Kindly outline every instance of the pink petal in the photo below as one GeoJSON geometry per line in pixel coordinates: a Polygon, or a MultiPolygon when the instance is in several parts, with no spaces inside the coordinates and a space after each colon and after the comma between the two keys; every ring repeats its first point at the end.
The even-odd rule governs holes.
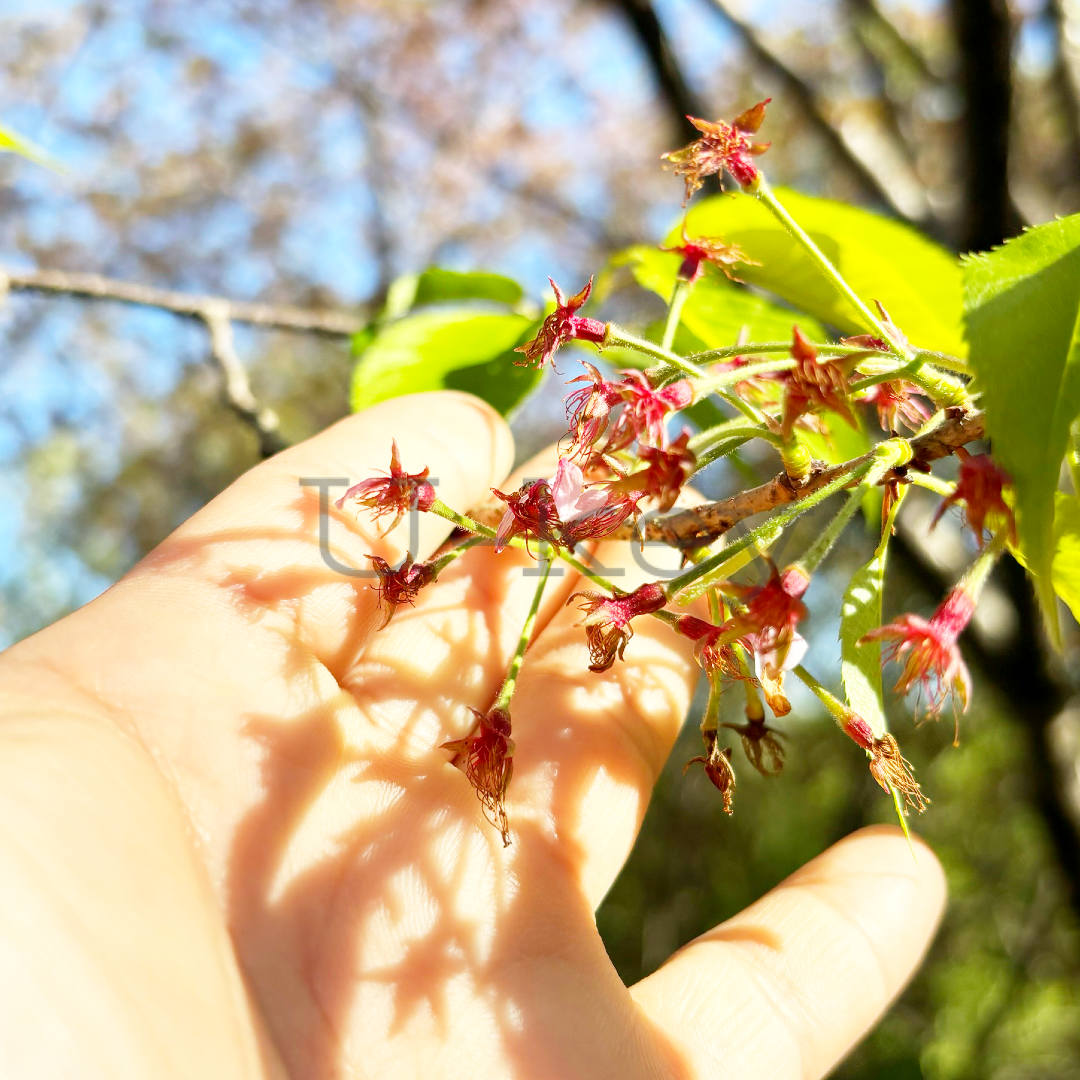
{"type": "Polygon", "coordinates": [[[755,650],[755,673],[760,681],[767,664],[781,671],[791,670],[799,664],[804,657],[808,649],[808,644],[805,638],[797,632],[793,632],[781,664],[777,664],[779,649],[773,649],[764,653],[760,653],[755,650]]]}
{"type": "Polygon", "coordinates": [[[579,467],[567,458],[560,458],[555,474],[548,482],[559,517],[564,522],[572,520],[581,513],[575,514],[576,505],[582,493],[583,485],[583,475],[579,467]]]}

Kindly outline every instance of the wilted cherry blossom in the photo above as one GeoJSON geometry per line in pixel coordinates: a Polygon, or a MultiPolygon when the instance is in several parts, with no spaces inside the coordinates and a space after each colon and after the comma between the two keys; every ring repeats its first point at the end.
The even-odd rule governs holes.
{"type": "Polygon", "coordinates": [[[505,797],[513,772],[514,743],[511,737],[511,716],[506,708],[494,708],[485,714],[470,708],[479,723],[474,732],[466,738],[445,743],[440,747],[464,758],[466,775],[476,791],[486,817],[499,831],[505,847],[510,845],[509,824],[505,809],[505,797]]]}
{"type": "Polygon", "coordinates": [[[868,722],[849,708],[841,707],[837,718],[842,730],[870,755],[870,772],[881,788],[887,792],[895,790],[901,795],[908,806],[921,813],[929,802],[922,792],[914,777],[911,764],[902,755],[895,739],[888,731],[877,737],[868,722]]]}
{"type": "Polygon", "coordinates": [[[783,692],[783,673],[799,665],[807,650],[807,642],[794,628],[807,615],[807,609],[801,599],[809,584],[809,579],[799,567],[789,567],[781,574],[773,567],[770,577],[764,585],[742,589],[745,609],[730,620],[741,640],[754,655],[755,673],[771,709],[779,717],[790,712],[790,704],[783,692]]]}
{"type": "Polygon", "coordinates": [[[842,364],[847,358],[819,358],[816,350],[799,328],[794,326],[791,354],[796,361],[796,366],[784,374],[785,390],[781,427],[783,437],[788,438],[796,421],[810,410],[817,408],[832,409],[854,427],[858,426],[849,406],[850,388],[842,364]]]}
{"type": "Polygon", "coordinates": [[[659,512],[666,512],[675,504],[683,487],[693,473],[696,465],[696,456],[687,446],[691,434],[686,430],[665,450],[649,446],[640,447],[638,459],[645,463],[645,467],[606,483],[608,490],[616,494],[648,498],[654,501],[659,512]]]}
{"type": "Polygon", "coordinates": [[[612,532],[637,511],[637,501],[642,498],[605,491],[598,485],[586,485],[582,471],[578,465],[566,458],[560,458],[555,474],[550,479],[527,482],[518,492],[507,494],[492,488],[493,493],[508,504],[496,533],[496,552],[501,551],[512,537],[522,535],[569,549],[586,540],[600,539],[612,532]]]}
{"type": "Polygon", "coordinates": [[[392,569],[385,560],[377,556],[367,556],[374,566],[380,582],[377,587],[380,605],[384,612],[384,618],[380,630],[389,623],[399,605],[406,604],[413,605],[420,589],[429,584],[435,579],[435,571],[427,562],[414,565],[413,554],[407,553],[405,560],[397,569],[392,569]]]}
{"type": "Polygon", "coordinates": [[[684,769],[684,773],[689,769],[690,765],[699,762],[703,764],[707,776],[720,793],[723,801],[723,809],[730,816],[733,812],[733,800],[736,784],[734,771],[731,762],[732,749],[720,747],[717,738],[717,731],[703,731],[706,753],[702,756],[696,756],[690,759],[684,769]]]}
{"type": "Polygon", "coordinates": [[[608,324],[595,319],[578,316],[577,311],[585,304],[591,292],[593,283],[592,277],[580,292],[567,299],[553,280],[549,278],[557,303],[556,310],[545,318],[535,338],[514,350],[525,354],[526,360],[516,361],[520,366],[535,365],[541,369],[562,345],[572,340],[584,340],[599,345],[604,342],[608,324]]]}
{"type": "Polygon", "coordinates": [[[684,205],[701,186],[705,177],[719,173],[725,168],[744,189],[754,186],[760,177],[760,171],[752,159],[766,151],[770,144],[753,142],[747,137],[757,133],[764,119],[765,107],[772,99],[765,99],[744,112],[729,124],[723,121],[710,122],[690,116],[686,117],[702,135],[680,150],[666,153],[662,157],[676,174],[683,177],[686,187],[684,205]]]}
{"type": "MultiPolygon", "coordinates": [[[[721,726],[739,734],[747,758],[755,769],[763,776],[777,776],[782,772],[784,764],[784,749],[779,739],[783,734],[765,724],[764,718],[753,717],[744,724],[723,723],[721,726]]],[[[759,700],[757,708],[761,708],[759,700]]]]}
{"type": "Polygon", "coordinates": [[[964,503],[964,518],[975,534],[980,547],[984,546],[987,516],[996,515],[1007,527],[1011,541],[1016,544],[1016,525],[1012,508],[1004,499],[1003,488],[1012,482],[1009,476],[988,454],[972,455],[962,447],[954,451],[961,461],[955,491],[944,499],[931,521],[932,529],[950,506],[960,502],[964,503]]]}
{"type": "Polygon", "coordinates": [[[496,530],[495,551],[500,553],[510,540],[519,535],[553,544],[559,543],[558,529],[560,524],[559,517],[548,480],[540,479],[524,483],[518,491],[507,494],[493,488],[491,492],[508,505],[496,530]]]}
{"type": "Polygon", "coordinates": [[[430,470],[426,467],[416,474],[407,474],[402,467],[396,441],[392,441],[390,476],[369,478],[351,487],[335,504],[341,510],[347,501],[353,501],[373,511],[372,516],[375,520],[393,513],[395,518],[383,533],[390,532],[410,509],[429,511],[436,501],[435,489],[427,480],[430,470]]]}
{"type": "Polygon", "coordinates": [[[656,582],[643,585],[630,594],[618,593],[612,596],[593,591],[584,591],[572,594],[568,602],[580,597],[583,601],[579,606],[586,616],[580,624],[585,628],[590,656],[590,670],[596,672],[608,670],[617,658],[621,660],[627,644],[633,636],[631,622],[636,617],[660,610],[668,602],[662,587],[656,582]]]}
{"type": "Polygon", "coordinates": [[[658,389],[654,388],[648,376],[641,371],[629,371],[618,385],[624,407],[612,426],[604,448],[608,452],[624,449],[636,441],[659,448],[667,447],[666,420],[669,413],[686,408],[693,401],[693,388],[687,380],[680,379],[658,389]]]}
{"type": "Polygon", "coordinates": [[[975,601],[962,586],[956,586],[948,595],[929,620],[914,614],[904,614],[891,623],[870,631],[862,640],[889,642],[882,655],[883,662],[895,660],[905,665],[895,687],[895,693],[905,694],[917,685],[925,698],[929,715],[937,716],[950,693],[964,712],[968,708],[971,690],[971,678],[957,643],[975,611],[975,601]]]}
{"type": "Polygon", "coordinates": [[[886,432],[897,433],[902,422],[910,431],[916,431],[932,417],[931,409],[914,395],[919,392],[918,386],[901,379],[879,383],[867,389],[861,399],[863,403],[873,405],[877,410],[880,427],[886,432]]]}
{"type": "Polygon", "coordinates": [[[717,238],[703,237],[691,238],[687,235],[685,218],[681,228],[681,244],[661,250],[680,254],[684,257],[676,276],[692,285],[702,276],[706,263],[716,265],[730,280],[739,281],[732,273],[732,268],[739,265],[760,265],[747,257],[737,245],[728,244],[717,238]]]}

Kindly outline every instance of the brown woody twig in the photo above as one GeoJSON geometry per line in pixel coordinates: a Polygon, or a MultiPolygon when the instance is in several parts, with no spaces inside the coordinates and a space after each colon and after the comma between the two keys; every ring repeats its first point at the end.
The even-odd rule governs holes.
{"type": "MultiPolygon", "coordinates": [[[[760,486],[743,491],[729,498],[653,518],[643,524],[639,532],[644,540],[662,542],[681,549],[703,546],[717,539],[742,520],[787,505],[820,489],[857,463],[870,458],[868,454],[849,462],[832,466],[820,461],[814,461],[808,480],[796,487],[783,471],[760,486]]],[[[918,468],[950,454],[958,447],[985,437],[983,413],[952,410],[940,424],[932,430],[911,440],[913,456],[908,468],[918,468]]],[[[487,502],[468,513],[473,519],[494,526],[506,508],[503,503],[487,502]]],[[[610,535],[607,539],[629,539],[636,536],[633,526],[628,523],[610,535]]]]}

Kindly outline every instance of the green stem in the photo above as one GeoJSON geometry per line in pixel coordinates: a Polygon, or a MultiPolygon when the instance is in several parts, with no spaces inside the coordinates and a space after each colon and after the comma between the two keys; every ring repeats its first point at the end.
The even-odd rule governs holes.
{"type": "Polygon", "coordinates": [[[700,376],[706,373],[668,349],[628,333],[613,323],[608,323],[606,332],[601,348],[614,347],[626,348],[660,360],[686,374],[700,376]]]}
{"type": "MultiPolygon", "coordinates": [[[[798,224],[778,199],[765,179],[761,177],[759,183],[753,193],[773,214],[794,239],[802,246],[837,289],[858,311],[867,325],[872,328],[893,354],[905,361],[912,361],[919,353],[910,346],[897,341],[893,338],[885,321],[861,299],[812,239],[798,224]]],[[[954,405],[966,406],[969,402],[966,386],[960,381],[925,364],[907,376],[911,381],[922,387],[939,407],[954,405]]]]}
{"type": "Polygon", "coordinates": [[[1006,545],[1008,530],[1004,529],[997,533],[981,552],[973,564],[967,569],[954,589],[961,589],[970,597],[973,602],[977,600],[988,577],[1006,545]]]}
{"type": "Polygon", "coordinates": [[[682,277],[678,277],[673,288],[668,308],[661,346],[665,350],[670,351],[680,320],[682,310],[692,288],[692,284],[682,277]]]}
{"type": "Polygon", "coordinates": [[[764,412],[751,403],[744,401],[736,395],[727,390],[718,390],[716,395],[735,408],[754,424],[762,425],[766,421],[764,412]]]}
{"type": "MultiPolygon", "coordinates": [[[[437,499],[431,508],[431,512],[481,537],[492,539],[497,535],[495,530],[456,511],[437,499]]],[[[555,556],[576,570],[586,579],[613,593],[616,591],[614,586],[604,578],[590,570],[581,562],[561,548],[555,548],[555,556]]],[[[520,537],[513,537],[506,541],[506,546],[528,551],[528,546],[525,540],[520,537]]]]}
{"type": "MultiPolygon", "coordinates": [[[[784,527],[799,516],[870,471],[875,462],[867,459],[840,473],[826,485],[799,501],[788,505],[763,524],[715,554],[668,580],[664,586],[666,595],[673,599],[679,593],[703,579],[710,580],[723,570],[726,564],[752,545],[773,543],[784,527]]],[[[700,594],[696,589],[691,596],[700,594]]]]}
{"type": "MultiPolygon", "coordinates": [[[[699,728],[703,733],[714,732],[718,731],[722,686],[722,675],[718,670],[714,670],[709,673],[709,693],[706,708],[699,728]]],[[[711,622],[718,627],[723,623],[723,613],[720,598],[717,589],[713,588],[708,591],[708,603],[711,622]]]]}
{"type": "Polygon", "coordinates": [[[1066,456],[1072,483],[1075,495],[1080,496],[1080,423],[1074,422],[1070,431],[1070,445],[1066,456]]]}
{"type": "Polygon", "coordinates": [[[491,539],[497,535],[495,530],[455,511],[437,498],[429,511],[472,533],[491,539]]]}
{"type": "Polygon", "coordinates": [[[849,384],[850,391],[854,394],[867,390],[882,383],[903,379],[909,379],[919,368],[917,361],[910,361],[883,372],[863,377],[849,384]]]}
{"type": "Polygon", "coordinates": [[[486,543],[488,538],[483,536],[474,536],[465,540],[430,563],[430,568],[436,576],[444,569],[468,550],[481,544],[486,543]]]}
{"type": "Polygon", "coordinates": [[[716,444],[732,438],[750,439],[755,438],[762,438],[779,445],[780,437],[762,426],[741,424],[736,419],[728,423],[719,425],[700,432],[691,437],[687,447],[698,456],[716,444]]]}
{"type": "Polygon", "coordinates": [[[937,407],[944,408],[955,406],[965,408],[970,405],[970,397],[964,382],[936,369],[927,363],[903,377],[919,386],[937,407]]]}
{"type": "Polygon", "coordinates": [[[905,360],[912,359],[910,352],[893,339],[883,320],[859,297],[817,245],[795,220],[779,200],[766,180],[762,176],[753,194],[762,202],[796,241],[802,246],[837,289],[859,312],[867,326],[875,331],[893,353],[905,360]]]}
{"type": "Polygon", "coordinates": [[[857,512],[869,485],[862,484],[850,491],[842,507],[827,527],[798,561],[797,565],[803,569],[808,577],[814,573],[853,516],[857,512]]]}
{"type": "Polygon", "coordinates": [[[822,684],[802,665],[798,665],[793,670],[794,674],[811,690],[826,707],[831,715],[840,723],[851,713],[838,698],[834,695],[822,684]]]}
{"type": "MultiPolygon", "coordinates": [[[[747,442],[754,436],[743,434],[733,438],[716,442],[698,455],[694,475],[698,473],[721,458],[731,455],[747,442]]],[[[759,479],[752,471],[749,478],[755,484],[759,479]]],[[[741,464],[737,459],[732,460],[737,467],[741,464]]]]}
{"type": "MultiPolygon", "coordinates": [[[[750,342],[713,349],[694,354],[687,358],[690,362],[699,363],[718,361],[743,356],[791,352],[792,341],[776,341],[774,342],[750,342]]],[[[819,355],[839,356],[865,354],[867,350],[865,346],[850,345],[826,342],[812,342],[812,346],[819,355]]]]}
{"type": "Polygon", "coordinates": [[[943,497],[951,496],[956,490],[956,483],[943,480],[931,474],[925,474],[912,469],[906,474],[905,479],[909,484],[923,488],[943,497]]]}
{"type": "Polygon", "coordinates": [[[796,361],[791,358],[780,360],[771,360],[743,366],[733,370],[695,380],[693,384],[696,397],[715,392],[748,380],[756,375],[780,372],[795,367],[796,361]]]}
{"type": "Polygon", "coordinates": [[[925,363],[932,363],[947,370],[962,374],[971,374],[971,368],[965,360],[946,353],[929,350],[919,350],[916,358],[925,363]]]}
{"type": "Polygon", "coordinates": [[[550,546],[542,543],[540,559],[540,576],[529,611],[526,617],[516,649],[504,681],[494,704],[494,708],[507,708],[514,692],[517,680],[532,634],[552,564],[550,546]]]}

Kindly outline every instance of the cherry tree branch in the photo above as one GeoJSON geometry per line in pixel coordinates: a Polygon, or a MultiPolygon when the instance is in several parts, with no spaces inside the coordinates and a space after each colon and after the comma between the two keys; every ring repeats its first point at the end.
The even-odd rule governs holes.
{"type": "MultiPolygon", "coordinates": [[[[729,498],[653,518],[642,525],[640,535],[647,541],[659,541],[681,549],[703,546],[714,541],[744,519],[773,510],[801,499],[824,487],[857,464],[870,458],[872,452],[851,461],[832,466],[820,461],[815,461],[805,482],[796,487],[784,471],[763,484],[741,492],[729,498]]],[[[964,412],[957,409],[949,412],[940,424],[931,431],[910,440],[913,456],[908,469],[926,467],[933,461],[949,455],[957,448],[985,436],[983,413],[978,411],[964,412]]],[[[469,511],[469,517],[489,526],[497,524],[506,507],[501,502],[487,502],[469,511]]],[[[628,522],[606,539],[629,539],[638,535],[628,522]]]]}
{"type": "Polygon", "coordinates": [[[349,337],[361,330],[367,321],[362,314],[238,301],[212,296],[168,290],[92,274],[45,269],[22,272],[7,271],[0,266],[0,300],[8,290],[73,296],[86,299],[112,301],[168,311],[182,317],[199,319],[208,331],[211,357],[222,373],[224,399],[231,409],[255,432],[262,457],[270,457],[285,447],[274,411],[259,404],[252,390],[247,372],[236,351],[233,335],[233,322],[239,322],[269,328],[339,337],[349,337]]]}
{"type": "Polygon", "coordinates": [[[367,324],[365,314],[230,300],[218,297],[168,290],[93,274],[46,269],[18,272],[0,267],[0,279],[10,290],[62,294],[91,299],[106,300],[166,310],[178,315],[206,321],[207,310],[224,311],[230,321],[271,328],[338,336],[352,336],[367,324]]]}

